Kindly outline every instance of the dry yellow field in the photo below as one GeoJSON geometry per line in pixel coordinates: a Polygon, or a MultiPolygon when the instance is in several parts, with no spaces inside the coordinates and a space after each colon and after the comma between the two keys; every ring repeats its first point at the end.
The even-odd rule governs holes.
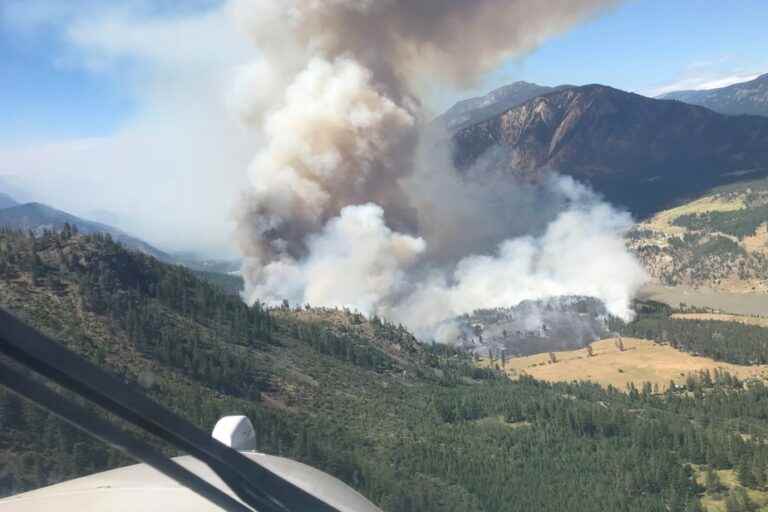
{"type": "Polygon", "coordinates": [[[743,242],[744,248],[749,252],[757,252],[768,253],[768,221],[759,226],[756,231],[755,235],[744,237],[743,242]]]}
{"type": "Polygon", "coordinates": [[[742,198],[727,199],[719,196],[708,196],[686,204],[658,213],[648,221],[644,223],[652,229],[670,234],[682,234],[686,232],[686,229],[672,224],[675,219],[684,215],[710,212],[719,211],[723,212],[739,210],[747,207],[742,198]]]}
{"type": "Polygon", "coordinates": [[[557,362],[551,364],[549,355],[545,353],[526,357],[508,359],[504,369],[512,377],[518,377],[524,373],[537,379],[551,382],[574,381],[590,381],[606,386],[611,385],[620,389],[627,389],[628,383],[634,383],[638,387],[645,382],[658,385],[660,390],[666,389],[670,381],[683,384],[688,374],[702,370],[722,369],[743,379],[768,375],[768,366],[743,366],[720,362],[704,357],[697,357],[677,350],[668,345],[658,344],[652,341],[632,338],[623,338],[625,350],[621,351],[617,348],[615,339],[607,339],[592,343],[594,357],[588,357],[586,349],[555,353],[557,362]]]}
{"type": "Polygon", "coordinates": [[[763,327],[768,327],[768,317],[751,316],[727,314],[703,313],[680,313],[671,315],[671,318],[685,320],[701,320],[720,321],[735,322],[749,325],[753,325],[763,327]]]}

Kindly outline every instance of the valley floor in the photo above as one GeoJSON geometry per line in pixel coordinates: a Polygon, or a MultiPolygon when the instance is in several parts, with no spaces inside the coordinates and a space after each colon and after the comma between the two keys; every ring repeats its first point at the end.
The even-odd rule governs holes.
{"type": "Polygon", "coordinates": [[[703,288],[695,288],[683,286],[676,286],[648,285],[641,290],[640,295],[642,299],[659,301],[677,307],[681,303],[700,308],[710,308],[741,315],[755,315],[768,316],[768,294],[762,293],[732,293],[703,288]]]}
{"type": "Polygon", "coordinates": [[[638,338],[622,338],[624,351],[618,349],[616,337],[592,343],[593,356],[589,356],[586,349],[553,353],[554,363],[548,353],[524,357],[507,359],[503,369],[512,377],[530,376],[536,379],[551,382],[590,381],[605,386],[609,385],[625,391],[631,383],[638,387],[647,382],[662,391],[669,387],[671,380],[678,384],[684,384],[688,375],[707,370],[713,373],[717,370],[723,370],[742,379],[768,376],[768,366],[757,365],[747,366],[731,364],[682,352],[668,345],[638,338]]]}

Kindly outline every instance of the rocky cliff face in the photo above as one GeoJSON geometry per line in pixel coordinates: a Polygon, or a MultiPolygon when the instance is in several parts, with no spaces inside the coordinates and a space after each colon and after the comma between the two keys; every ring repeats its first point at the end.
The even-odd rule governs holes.
{"type": "Polygon", "coordinates": [[[768,116],[768,73],[753,80],[722,88],[707,90],[700,90],[678,91],[668,93],[659,97],[661,99],[677,100],[686,103],[703,106],[720,113],[730,115],[755,115],[768,116]]]}
{"type": "Polygon", "coordinates": [[[562,85],[555,87],[541,86],[530,82],[519,81],[494,90],[485,96],[467,99],[456,104],[443,114],[435,119],[435,123],[446,129],[453,130],[475,123],[479,122],[536,97],[556,91],[568,88],[573,86],[562,85]]]}
{"type": "Polygon", "coordinates": [[[532,99],[484,121],[461,128],[452,133],[454,160],[459,168],[473,173],[508,172],[535,179],[543,170],[554,170],[590,184],[610,200],[626,207],[638,216],[645,216],[681,198],[697,194],[715,185],[745,176],[768,173],[768,119],[757,117],[727,117],[704,108],[676,102],[656,100],[599,85],[591,85],[562,90],[532,99]]]}

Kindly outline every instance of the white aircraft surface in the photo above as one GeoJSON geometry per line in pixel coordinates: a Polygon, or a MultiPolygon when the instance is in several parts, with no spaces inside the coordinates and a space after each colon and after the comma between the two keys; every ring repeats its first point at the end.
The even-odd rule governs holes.
{"type": "MultiPolygon", "coordinates": [[[[217,506],[145,464],[137,464],[68,481],[0,500],[0,512],[215,512],[220,510],[217,506]]],[[[254,444],[254,432],[250,420],[242,416],[229,416],[221,419],[214,428],[213,437],[333,507],[340,512],[382,512],[377,507],[350,487],[332,476],[304,464],[285,458],[249,451],[254,444]]],[[[235,495],[208,466],[193,457],[181,456],[173,460],[236,499],[235,495]]]]}

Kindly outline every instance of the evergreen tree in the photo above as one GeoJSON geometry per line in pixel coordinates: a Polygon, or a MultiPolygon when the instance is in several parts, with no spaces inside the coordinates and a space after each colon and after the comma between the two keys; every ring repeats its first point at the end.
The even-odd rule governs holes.
{"type": "Polygon", "coordinates": [[[726,512],[756,512],[759,508],[753,500],[748,495],[744,488],[738,487],[732,490],[726,499],[726,512]]]}
{"type": "Polygon", "coordinates": [[[747,488],[752,488],[756,487],[757,483],[754,476],[752,461],[747,456],[743,456],[739,462],[737,469],[737,476],[741,485],[747,488]]]}
{"type": "Polygon", "coordinates": [[[712,466],[708,466],[705,475],[705,486],[707,493],[712,494],[717,494],[723,491],[723,486],[720,478],[716,470],[712,466]]]}

